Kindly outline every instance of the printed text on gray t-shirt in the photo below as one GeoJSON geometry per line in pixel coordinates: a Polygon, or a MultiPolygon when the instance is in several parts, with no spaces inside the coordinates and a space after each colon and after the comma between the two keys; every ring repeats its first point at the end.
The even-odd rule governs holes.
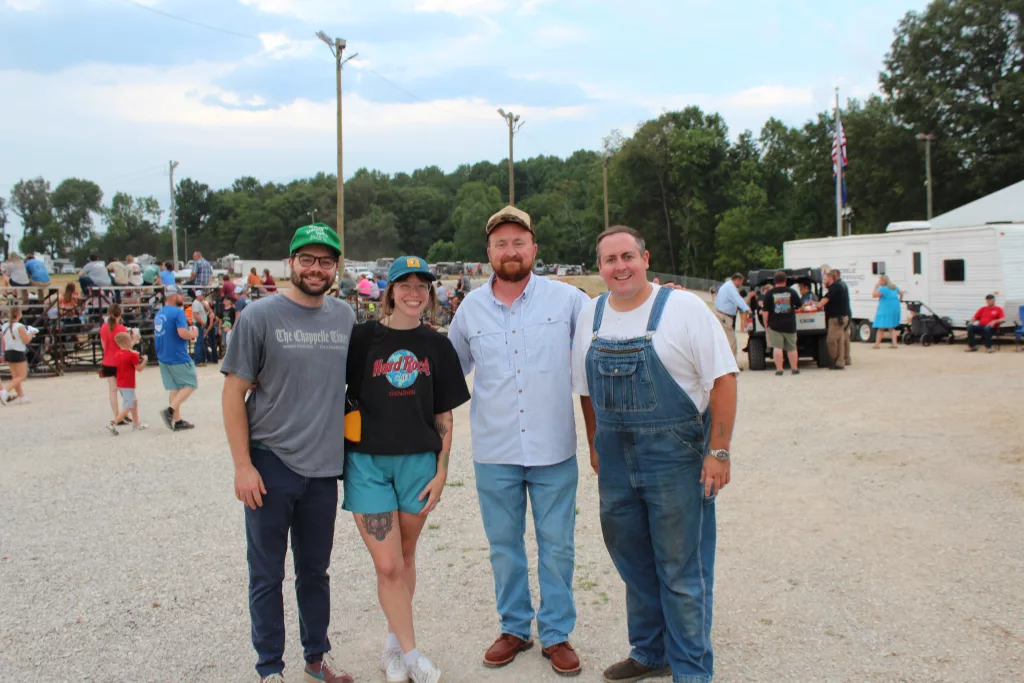
{"type": "Polygon", "coordinates": [[[344,463],[344,405],[347,355],[355,316],[350,306],[342,300],[325,298],[320,308],[303,307],[281,293],[252,303],[237,317],[221,371],[257,383],[247,405],[250,440],[260,442],[275,453],[293,471],[306,477],[328,477],[342,474],[344,463]]]}

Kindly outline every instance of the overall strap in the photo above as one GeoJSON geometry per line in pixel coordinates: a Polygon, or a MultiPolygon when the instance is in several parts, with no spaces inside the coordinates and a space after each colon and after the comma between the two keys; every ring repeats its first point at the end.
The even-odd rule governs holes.
{"type": "Polygon", "coordinates": [[[607,301],[608,293],[606,292],[598,297],[598,299],[594,316],[593,329],[593,337],[596,338],[601,326],[603,318],[603,315],[607,301]]]}
{"type": "Polygon", "coordinates": [[[658,291],[654,305],[651,312],[647,327],[647,334],[652,335],[656,330],[660,322],[663,311],[672,292],[668,287],[660,287],[658,291]]]}

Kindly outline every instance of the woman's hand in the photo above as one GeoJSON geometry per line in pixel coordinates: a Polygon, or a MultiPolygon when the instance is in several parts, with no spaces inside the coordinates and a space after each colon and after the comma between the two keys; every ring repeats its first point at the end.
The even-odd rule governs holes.
{"type": "Polygon", "coordinates": [[[447,472],[443,470],[439,470],[435,477],[431,480],[418,497],[421,502],[427,496],[426,504],[419,514],[421,516],[426,516],[435,509],[440,500],[441,494],[446,483],[447,476],[447,472]]]}

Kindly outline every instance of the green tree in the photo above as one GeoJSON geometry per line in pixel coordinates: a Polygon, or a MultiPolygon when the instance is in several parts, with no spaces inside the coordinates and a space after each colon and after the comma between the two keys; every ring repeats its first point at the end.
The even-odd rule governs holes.
{"type": "Polygon", "coordinates": [[[457,259],[468,262],[486,261],[487,238],[484,228],[490,216],[500,209],[505,204],[497,187],[485,185],[478,181],[471,181],[462,186],[456,196],[455,207],[452,213],[451,222],[454,227],[454,242],[457,259]]]}
{"type": "Polygon", "coordinates": [[[456,260],[456,251],[454,243],[450,241],[438,240],[432,245],[431,245],[427,252],[426,258],[429,263],[451,262],[456,260]]]}
{"type": "MultiPolygon", "coordinates": [[[[208,246],[208,237],[205,230],[212,211],[212,193],[209,186],[186,177],[180,180],[175,191],[175,209],[176,227],[183,236],[187,236],[192,250],[209,251],[212,244],[208,246]]],[[[190,254],[186,254],[186,258],[190,258],[190,254]]]]}
{"type": "Polygon", "coordinates": [[[374,204],[367,215],[347,222],[345,239],[346,257],[356,260],[372,260],[386,256],[396,256],[399,239],[396,216],[374,204]]]}
{"type": "Polygon", "coordinates": [[[936,203],[940,212],[1017,182],[1024,176],[1024,157],[1020,147],[1024,134],[1024,5],[1018,0],[933,0],[923,12],[908,12],[900,22],[889,53],[885,57],[880,82],[883,92],[893,100],[895,115],[909,127],[908,134],[931,133],[938,135],[935,163],[936,203]]]}
{"type": "Polygon", "coordinates": [[[68,247],[80,248],[93,234],[93,215],[102,213],[103,192],[97,184],[91,181],[74,178],[69,178],[64,180],[55,188],[50,197],[56,219],[62,228],[68,247]]]}
{"type": "Polygon", "coordinates": [[[8,216],[6,210],[6,206],[5,199],[0,195],[0,253],[6,258],[8,252],[9,246],[7,242],[6,226],[8,222],[8,216]]]}
{"type": "Polygon", "coordinates": [[[21,220],[23,227],[23,235],[19,246],[22,253],[45,252],[53,256],[59,256],[63,253],[64,239],[54,214],[50,196],[50,183],[41,177],[30,180],[20,180],[11,190],[11,207],[21,220]]]}

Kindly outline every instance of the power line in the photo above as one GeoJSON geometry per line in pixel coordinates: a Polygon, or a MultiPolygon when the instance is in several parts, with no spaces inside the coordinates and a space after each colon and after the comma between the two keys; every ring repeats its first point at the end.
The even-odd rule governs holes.
{"type": "Polygon", "coordinates": [[[226,34],[262,42],[260,38],[256,36],[214,26],[200,22],[195,21],[148,6],[134,0],[122,0],[123,2],[153,13],[159,15],[191,25],[226,34]]]}

